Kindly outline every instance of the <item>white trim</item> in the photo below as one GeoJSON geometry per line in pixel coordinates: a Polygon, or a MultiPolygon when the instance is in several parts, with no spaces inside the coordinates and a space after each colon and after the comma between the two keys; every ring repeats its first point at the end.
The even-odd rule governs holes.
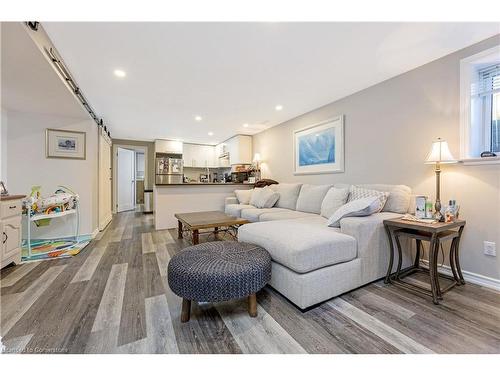
{"type": "MultiPolygon", "coordinates": [[[[489,277],[471,272],[462,270],[462,273],[465,281],[474,284],[500,291],[500,280],[489,277]]],[[[444,265],[442,266],[438,266],[438,271],[442,273],[447,275],[452,276],[451,267],[444,265]]],[[[421,262],[428,266],[428,261],[422,258],[421,262]]]]}
{"type": "Polygon", "coordinates": [[[477,158],[475,158],[460,160],[461,163],[466,166],[477,165],[483,165],[500,164],[500,157],[496,156],[498,157],[477,158]]]}
{"type": "MultiPolygon", "coordinates": [[[[500,53],[500,45],[496,45],[496,46],[460,60],[460,159],[466,160],[471,158],[470,151],[470,134],[469,130],[471,125],[471,109],[470,86],[473,80],[472,75],[474,71],[472,64],[479,64],[488,62],[491,58],[492,55],[500,53]]],[[[476,164],[468,164],[472,166],[476,164]]]]}
{"type": "Polygon", "coordinates": [[[97,228],[90,234],[92,239],[93,239],[98,235],[99,231],[99,229],[97,228]]]}

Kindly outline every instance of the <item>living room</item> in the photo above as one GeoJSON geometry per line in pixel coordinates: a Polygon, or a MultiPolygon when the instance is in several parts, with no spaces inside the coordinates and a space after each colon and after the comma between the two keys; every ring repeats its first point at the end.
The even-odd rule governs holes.
{"type": "MultiPolygon", "coordinates": [[[[483,365],[493,367],[500,351],[500,263],[495,250],[500,238],[500,21],[488,18],[482,22],[471,22],[466,12],[460,19],[427,23],[424,14],[411,21],[402,16],[394,22],[364,22],[352,20],[292,19],[273,22],[255,16],[251,22],[174,22],[130,17],[129,22],[81,22],[61,12],[57,22],[40,14],[40,22],[1,20],[1,222],[3,237],[0,279],[1,349],[12,362],[22,354],[84,354],[93,360],[99,354],[455,354],[450,360],[463,361],[461,354],[491,354],[483,365]]],[[[445,356],[427,356],[417,360],[407,359],[429,368],[445,356]]]]}

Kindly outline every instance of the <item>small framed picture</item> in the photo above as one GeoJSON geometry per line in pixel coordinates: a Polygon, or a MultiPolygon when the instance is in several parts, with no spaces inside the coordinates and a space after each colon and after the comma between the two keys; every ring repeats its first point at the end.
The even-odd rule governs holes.
{"type": "Polygon", "coordinates": [[[61,158],[86,160],[86,132],[53,129],[46,129],[46,158],[61,158]]]}

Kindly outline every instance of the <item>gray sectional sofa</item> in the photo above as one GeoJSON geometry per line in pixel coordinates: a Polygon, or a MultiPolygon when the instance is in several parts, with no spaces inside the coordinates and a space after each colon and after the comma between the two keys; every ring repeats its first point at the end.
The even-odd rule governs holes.
{"type": "MultiPolygon", "coordinates": [[[[259,245],[266,249],[272,256],[272,276],[270,285],[299,307],[304,309],[383,277],[387,271],[389,252],[389,245],[382,220],[400,217],[409,210],[411,198],[411,189],[403,185],[356,185],[369,189],[389,192],[389,196],[381,212],[365,217],[347,217],[340,220],[340,228],[327,227],[327,218],[321,215],[321,207],[328,190],[333,187],[344,188],[350,186],[343,184],[331,185],[273,184],[272,189],[278,192],[280,197],[272,208],[256,208],[252,205],[239,203],[236,197],[226,198],[225,212],[231,215],[244,218],[252,222],[239,228],[237,240],[259,245]]],[[[410,265],[410,254],[404,254],[404,265],[410,265]]]]}

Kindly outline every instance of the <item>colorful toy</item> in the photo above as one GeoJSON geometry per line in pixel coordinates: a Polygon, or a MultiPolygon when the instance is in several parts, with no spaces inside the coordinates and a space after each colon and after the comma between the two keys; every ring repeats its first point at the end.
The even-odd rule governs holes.
{"type": "MultiPolygon", "coordinates": [[[[55,192],[51,195],[47,197],[42,197],[41,192],[41,186],[33,186],[31,190],[30,196],[23,201],[23,213],[28,217],[27,238],[26,242],[27,252],[26,256],[23,255],[23,259],[34,259],[34,254],[32,253],[31,232],[29,223],[34,222],[37,227],[48,226],[54,218],[65,216],[71,214],[76,214],[76,234],[73,241],[68,241],[68,246],[78,248],[79,238],[79,196],[72,190],[64,186],[58,186],[55,192]]],[[[54,254],[58,251],[62,251],[62,249],[54,247],[54,241],[47,241],[48,248],[46,253],[40,255],[46,255],[49,253],[54,254]]],[[[45,250],[43,245],[38,250],[45,250]]],[[[69,249],[64,249],[66,255],[69,249]]]]}

